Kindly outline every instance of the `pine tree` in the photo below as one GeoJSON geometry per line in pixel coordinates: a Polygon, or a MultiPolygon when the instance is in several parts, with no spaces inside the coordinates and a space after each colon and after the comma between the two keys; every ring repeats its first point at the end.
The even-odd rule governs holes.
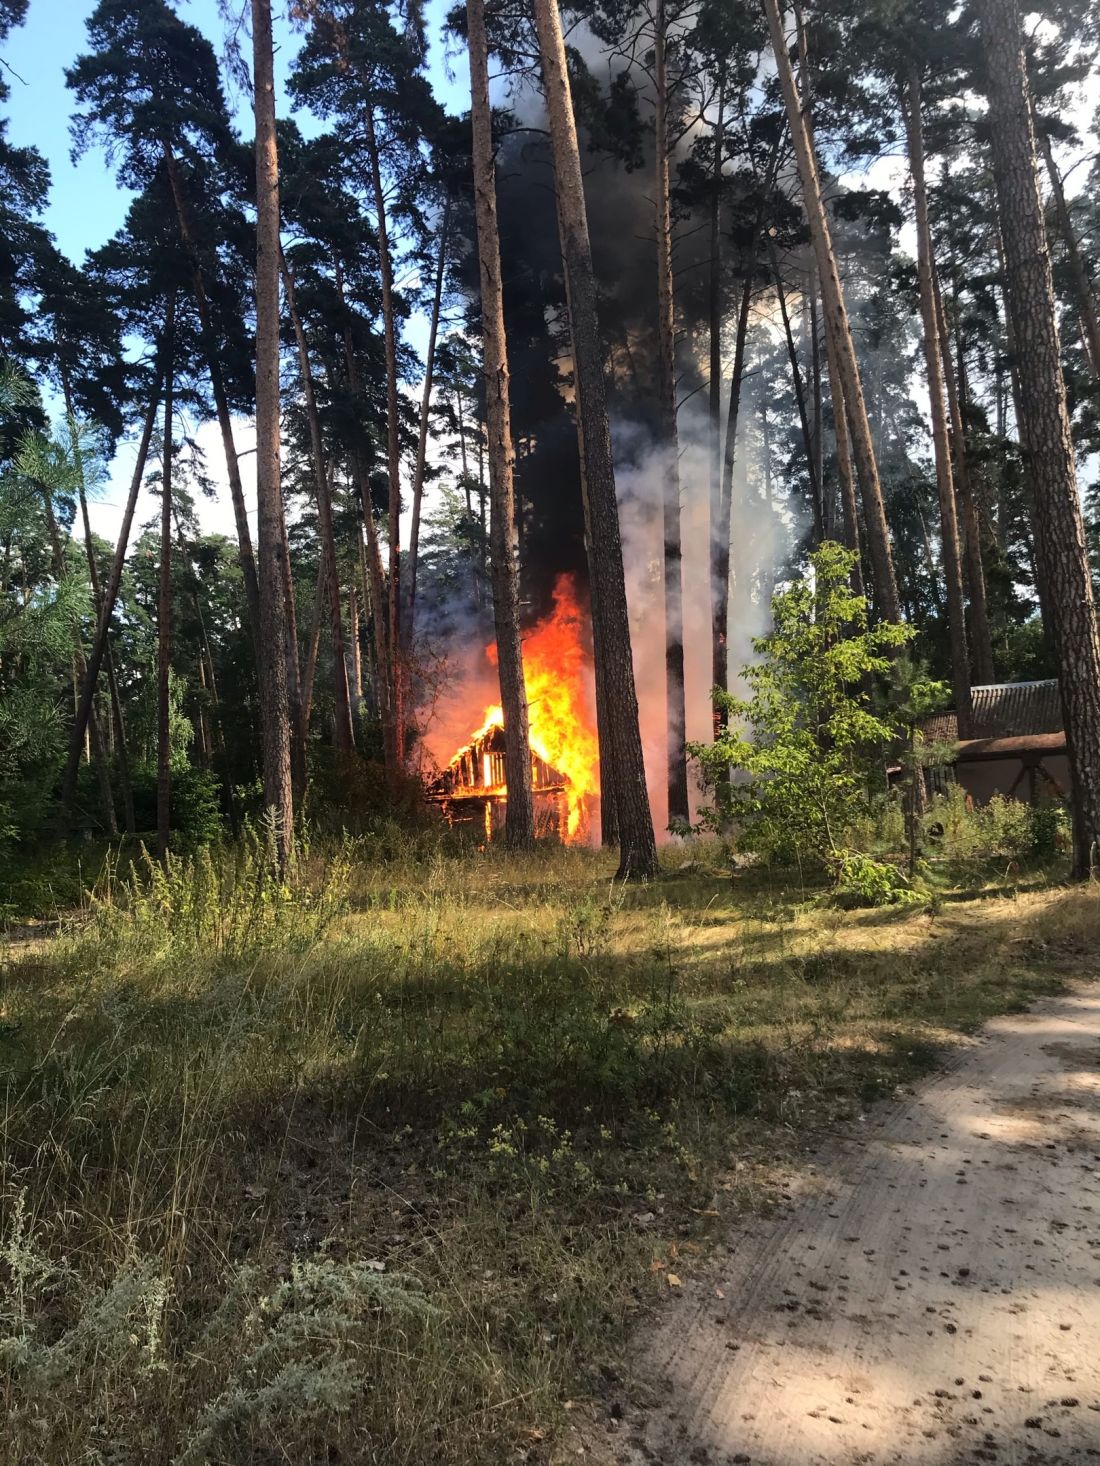
{"type": "Polygon", "coordinates": [[[1036,543],[1046,611],[1051,621],[1073,786],[1074,870],[1080,878],[1092,872],[1100,849],[1100,646],[1062,371],[1051,269],[1041,199],[1021,19],[1017,0],[977,0],[989,102],[989,138],[993,159],[1006,272],[1008,310],[1012,321],[1020,381],[1020,427],[1034,499],[1036,543]]]}
{"type": "Polygon", "coordinates": [[[967,642],[963,574],[957,518],[956,491],[950,451],[944,377],[944,363],[941,351],[925,168],[921,81],[917,63],[911,64],[905,81],[902,106],[906,122],[910,170],[913,184],[916,221],[918,272],[926,372],[932,425],[933,447],[940,508],[941,538],[952,668],[952,684],[960,736],[970,737],[972,718],[969,652],[967,642]]]}
{"type": "Polygon", "coordinates": [[[527,701],[519,623],[519,594],[513,482],[514,458],[511,427],[508,362],[504,315],[488,69],[488,48],[483,0],[467,0],[467,34],[471,80],[472,152],[479,266],[491,501],[491,558],[497,655],[504,723],[507,794],[506,839],[514,849],[532,846],[535,834],[527,701]]]}
{"type": "Polygon", "coordinates": [[[542,78],[547,102],[575,374],[587,530],[593,569],[591,595],[597,678],[603,685],[609,748],[601,748],[601,786],[612,788],[620,842],[620,878],[649,878],[657,873],[657,855],[646,786],[633,666],[595,284],[575,121],[558,0],[533,0],[542,78]]]}
{"type": "Polygon", "coordinates": [[[776,65],[785,104],[822,291],[826,331],[831,334],[851,432],[852,446],[859,478],[877,609],[886,621],[898,621],[900,606],[877,462],[843,289],[840,280],[830,227],[823,200],[819,170],[790,59],[779,0],[764,0],[776,65]]]}
{"type": "MultiPolygon", "coordinates": [[[[255,564],[233,431],[230,366],[240,368],[245,338],[240,306],[245,290],[244,275],[225,280],[227,260],[246,270],[244,251],[218,248],[227,238],[239,247],[247,232],[225,201],[226,163],[236,150],[213,49],[198,30],[180,20],[166,0],[100,0],[86,25],[91,49],[66,71],[66,80],[81,106],[72,127],[78,153],[100,140],[111,157],[118,157],[120,178],[127,186],[158,193],[161,207],[173,218],[188,263],[191,291],[198,311],[217,419],[223,443],[249,613],[254,631],[258,623],[258,594],[255,564]]],[[[247,381],[244,394],[251,405],[252,383],[247,381]]]]}
{"type": "Polygon", "coordinates": [[[285,870],[293,855],[294,813],[291,762],[291,726],[287,682],[287,625],[282,568],[286,539],[280,468],[280,210],[271,10],[270,0],[252,0],[257,220],[256,309],[256,411],[260,629],[266,665],[260,678],[265,810],[273,825],[277,862],[285,870]]]}

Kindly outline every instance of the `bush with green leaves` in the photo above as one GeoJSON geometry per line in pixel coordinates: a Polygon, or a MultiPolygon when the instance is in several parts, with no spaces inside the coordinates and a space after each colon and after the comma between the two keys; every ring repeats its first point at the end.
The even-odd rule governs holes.
{"type": "Polygon", "coordinates": [[[712,744],[691,747],[716,800],[713,810],[703,812],[704,823],[736,827],[739,847],[782,862],[827,866],[848,850],[848,832],[868,815],[876,788],[883,787],[882,749],[905,736],[901,719],[873,707],[871,681],[889,674],[893,654],[911,638],[909,628],[888,623],[870,626],[866,599],[851,590],[852,553],[828,541],[811,557],[808,573],[772,598],[773,631],[753,642],[759,659],[742,671],[751,695],[743,699],[716,690],[715,699],[728,718],[728,729],[712,744]]]}
{"type": "Polygon", "coordinates": [[[1033,804],[996,794],[985,805],[972,805],[961,786],[951,785],[947,792],[933,799],[923,821],[924,836],[928,849],[952,860],[967,861],[1002,860],[1048,860],[1069,847],[1071,838],[1068,812],[1062,805],[1054,803],[1033,804]]]}
{"type": "Polygon", "coordinates": [[[36,414],[36,395],[26,382],[7,371],[0,373],[0,440],[9,445],[7,456],[0,460],[0,542],[4,544],[3,578],[0,582],[0,850],[42,827],[65,744],[64,700],[70,696],[74,629],[88,604],[89,591],[85,572],[73,553],[57,555],[52,548],[48,520],[54,496],[69,493],[81,468],[77,449],[21,425],[36,414]]]}
{"type": "Polygon", "coordinates": [[[880,907],[910,903],[923,899],[904,873],[895,865],[858,852],[846,852],[835,861],[835,886],[831,896],[832,903],[846,909],[856,909],[862,907],[880,907]]]}

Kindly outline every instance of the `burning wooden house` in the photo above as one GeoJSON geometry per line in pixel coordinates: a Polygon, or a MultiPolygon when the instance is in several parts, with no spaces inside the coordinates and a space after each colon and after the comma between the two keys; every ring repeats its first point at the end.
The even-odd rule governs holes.
{"type": "MultiPolygon", "coordinates": [[[[594,713],[594,690],[585,621],[571,578],[562,575],[554,587],[552,612],[524,636],[523,649],[537,834],[579,843],[588,841],[599,798],[599,755],[594,713]]],[[[451,824],[472,824],[483,828],[486,840],[503,828],[507,797],[505,774],[503,712],[498,704],[484,708],[483,721],[466,746],[455,752],[429,792],[451,824]]],[[[495,661],[495,646],[486,649],[488,660],[495,661]]]]}
{"type": "MultiPolygon", "coordinates": [[[[467,825],[482,828],[488,841],[503,831],[507,800],[504,760],[504,729],[501,721],[491,720],[474,735],[470,743],[457,752],[446,769],[432,787],[431,796],[439,804],[446,819],[453,825],[467,825]]],[[[537,835],[566,838],[569,834],[570,779],[531,748],[532,780],[537,835]]]]}

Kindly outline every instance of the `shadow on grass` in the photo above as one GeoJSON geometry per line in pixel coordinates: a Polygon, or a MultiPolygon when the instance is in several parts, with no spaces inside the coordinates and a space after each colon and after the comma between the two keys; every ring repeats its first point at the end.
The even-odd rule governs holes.
{"type": "MultiPolygon", "coordinates": [[[[730,885],[698,878],[680,884],[690,919],[669,926],[663,908],[605,905],[592,872],[582,864],[534,924],[528,908],[479,938],[465,910],[368,918],[304,951],[218,965],[207,953],[58,945],[3,967],[0,1048],[4,1157],[0,1235],[9,1236],[18,1197],[50,1253],[74,1259],[94,1290],[135,1254],[151,1257],[176,1288],[174,1380],[184,1378],[205,1320],[217,1313],[238,1264],[284,1267],[287,1257],[365,1258],[421,1278],[444,1310],[436,1337],[410,1352],[401,1324],[356,1303],[355,1320],[380,1320],[379,1378],[367,1414],[331,1412],[319,1429],[345,1458],[481,1464],[513,1458],[558,1409],[584,1360],[600,1357],[644,1291],[652,1227],[667,1237],[696,1233],[730,1153],[763,1144],[769,1155],[925,1068],[951,1034],[1055,986],[1097,946],[1100,924],[1077,893],[1058,893],[1045,904],[990,902],[944,919],[909,912],[837,914],[795,942],[787,926],[807,919],[772,901],[734,904],[723,935],[714,912],[730,885]]],[[[222,1386],[202,1375],[187,1402],[165,1389],[145,1414],[165,1441],[177,1438],[222,1386]]],[[[69,1437],[47,1461],[58,1466],[87,1455],[82,1431],[105,1411],[92,1403],[90,1374],[70,1385],[69,1437]]],[[[136,1440],[142,1422],[114,1401],[110,1413],[122,1443],[136,1440]]],[[[232,1373],[240,1347],[234,1334],[212,1375],[232,1373]]],[[[228,1445],[224,1459],[273,1460],[228,1445]]],[[[51,1300],[42,1325],[57,1331],[51,1300]]]]}
{"type": "Polygon", "coordinates": [[[781,926],[743,934],[738,926],[701,956],[672,942],[620,951],[600,929],[554,938],[502,939],[464,953],[443,933],[424,946],[383,940],[328,942],[293,960],[270,954],[205,976],[197,958],[146,978],[117,983],[107,971],[91,981],[45,954],[10,965],[5,982],[6,1023],[0,1031],[0,1071],[7,1094],[9,1144],[33,1146],[50,1119],[95,1102],[80,1143],[100,1132],[102,1153],[117,1157],[119,1118],[136,1105],[146,1129],[152,1095],[157,1124],[171,1127],[187,1099],[187,1073],[207,1076],[207,1109],[238,1126],[308,1090],[376,1125],[437,1125],[467,1104],[481,1117],[548,1112],[571,1124],[626,1117],[672,1100],[774,1115],[790,1089],[866,1090],[889,1082],[919,1054],[925,1031],[963,1030],[1057,985],[1082,965],[1096,967],[1092,944],[1100,922],[1082,924],[1082,896],[1067,890],[1038,911],[995,900],[959,920],[897,908],[841,915],[808,946],[794,946],[781,926]],[[860,946],[859,932],[880,934],[860,946]]]}

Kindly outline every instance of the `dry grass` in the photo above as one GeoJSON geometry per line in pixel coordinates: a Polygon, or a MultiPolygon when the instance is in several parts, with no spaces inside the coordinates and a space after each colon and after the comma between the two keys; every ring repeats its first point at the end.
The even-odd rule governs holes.
{"type": "Polygon", "coordinates": [[[522,860],[396,842],[353,850],[350,867],[315,854],[306,876],[315,895],[306,914],[253,884],[248,862],[206,877],[200,900],[194,874],[128,914],[114,910],[45,949],[11,949],[3,967],[0,1018],[3,1148],[0,1230],[0,1372],[6,1461],[25,1463],[312,1462],[467,1463],[547,1458],[566,1398],[595,1388],[631,1317],[665,1285],[650,1261],[704,1245],[714,1212],[761,1202],[770,1164],[797,1151],[797,1138],[914,1076],[942,1042],[1073,977],[1095,974],[1100,908],[1095,892],[1050,887],[884,912],[841,913],[818,908],[774,876],[730,877],[703,857],[641,892],[611,886],[612,863],[595,853],[550,851],[522,860]],[[278,940],[246,940],[224,913],[275,900],[278,940]]]}

